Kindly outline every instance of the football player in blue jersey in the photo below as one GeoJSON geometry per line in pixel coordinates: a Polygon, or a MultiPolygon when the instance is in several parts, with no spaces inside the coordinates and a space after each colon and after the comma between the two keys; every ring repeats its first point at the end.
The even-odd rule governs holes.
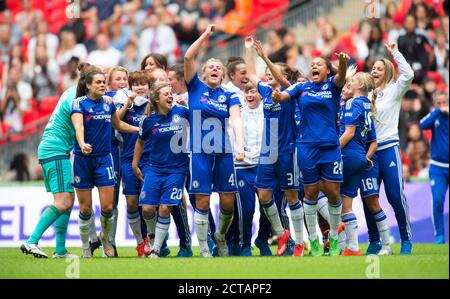
{"type": "Polygon", "coordinates": [[[425,130],[428,129],[432,130],[431,151],[431,156],[429,174],[432,194],[433,208],[433,220],[435,231],[435,244],[445,244],[445,230],[443,214],[446,195],[449,185],[449,97],[447,92],[443,91],[436,91],[433,95],[434,110],[420,121],[420,128],[425,130]]]}
{"type": "Polygon", "coordinates": [[[339,132],[340,140],[340,145],[342,153],[344,179],[340,189],[342,201],[342,220],[345,224],[345,231],[347,238],[347,249],[341,254],[345,256],[358,256],[362,255],[359,249],[358,238],[358,228],[357,219],[352,207],[353,198],[357,196],[358,188],[364,172],[367,166],[373,167],[373,163],[371,159],[376,149],[376,138],[371,137],[372,140],[368,146],[369,150],[366,154],[367,140],[370,132],[373,128],[373,118],[371,108],[371,102],[367,97],[368,93],[375,88],[373,79],[368,73],[357,73],[349,78],[344,88],[348,90],[349,97],[343,96],[344,105],[341,107],[339,132]]]}
{"type": "MultiPolygon", "coordinates": [[[[137,134],[130,134],[122,133],[123,145],[123,149],[121,155],[121,169],[123,184],[123,194],[125,195],[127,203],[127,214],[128,222],[137,242],[137,252],[139,257],[150,256],[150,251],[147,237],[142,237],[141,222],[141,217],[138,208],[138,198],[141,188],[141,183],[134,174],[132,167],[132,161],[134,149],[137,138],[137,134]]],[[[148,101],[150,85],[149,75],[143,71],[136,71],[131,73],[128,80],[131,92],[127,100],[123,106],[117,113],[119,118],[130,125],[139,126],[140,121],[144,114],[148,101]]],[[[144,149],[143,154],[138,165],[142,168],[146,162],[149,153],[149,149],[144,149]]]]}
{"type": "MultiPolygon", "coordinates": [[[[118,204],[120,193],[120,185],[122,173],[121,168],[121,138],[116,138],[116,132],[112,127],[111,144],[111,153],[113,158],[114,172],[116,180],[114,188],[113,220],[108,238],[115,250],[115,255],[117,258],[118,254],[115,243],[115,239],[117,227],[118,213],[118,204]]],[[[115,96],[119,90],[128,88],[128,71],[125,67],[117,66],[109,70],[107,78],[108,86],[108,91],[104,94],[112,98],[117,110],[121,108],[125,101],[125,97],[120,98],[115,96]]],[[[98,241],[93,241],[98,239],[93,237],[96,235],[96,228],[94,218],[91,228],[91,252],[93,252],[99,244],[98,241]]]]}
{"type": "Polygon", "coordinates": [[[318,56],[312,60],[310,67],[311,81],[303,84],[297,83],[283,92],[276,88],[272,94],[273,99],[280,102],[298,99],[297,100],[301,116],[299,130],[297,137],[297,157],[300,181],[304,186],[305,195],[304,200],[304,208],[306,221],[311,242],[311,253],[314,257],[323,255],[316,231],[317,219],[317,200],[321,181],[324,194],[328,197],[329,222],[330,226],[329,239],[330,243],[329,256],[336,256],[340,254],[338,235],[341,214],[342,202],[340,198],[340,184],[343,178],[341,153],[337,133],[337,119],[341,90],[345,82],[348,55],[342,52],[337,55],[339,61],[338,74],[332,75],[333,69],[331,62],[318,56]]]}
{"type": "MultiPolygon", "coordinates": [[[[277,208],[273,199],[273,191],[278,183],[285,195],[290,208],[292,221],[295,232],[295,241],[294,256],[302,256],[304,247],[303,240],[303,209],[298,198],[298,181],[295,175],[294,155],[296,131],[295,114],[296,102],[279,103],[272,101],[272,89],[281,87],[268,67],[266,71],[267,82],[261,81],[257,75],[254,64],[253,47],[268,65],[272,65],[273,70],[285,74],[287,67],[279,65],[273,66],[271,61],[265,56],[259,42],[255,42],[252,37],[248,37],[245,42],[246,52],[246,59],[250,81],[256,86],[262,98],[264,117],[264,130],[258,167],[256,181],[259,199],[265,214],[269,220],[275,233],[279,237],[278,241],[277,256],[281,256],[285,253],[290,235],[289,230],[283,228],[277,208]]],[[[290,87],[289,81],[286,77],[282,83],[282,87],[290,87]]]]}
{"type": "Polygon", "coordinates": [[[161,84],[152,86],[151,93],[151,102],[146,109],[145,116],[141,121],[139,127],[139,136],[135,146],[132,167],[137,178],[144,181],[139,200],[139,205],[143,206],[143,213],[145,217],[155,214],[158,207],[158,215],[155,230],[155,237],[150,256],[152,259],[160,256],[161,247],[166,237],[170,224],[170,215],[172,208],[180,205],[189,164],[187,149],[187,133],[189,112],[187,108],[173,105],[174,101],[170,84],[161,84]],[[144,144],[148,149],[148,161],[143,174],[138,164],[144,150],[144,144]]]}
{"type": "MultiPolygon", "coordinates": [[[[309,81],[307,77],[298,72],[293,78],[288,71],[285,76],[279,72],[275,64],[271,63],[271,62],[264,53],[260,41],[255,41],[255,48],[260,56],[266,63],[272,75],[278,82],[284,86],[290,86],[296,82],[305,83],[309,81]],[[287,78],[291,77],[291,79],[287,78]]],[[[329,228],[328,200],[324,194],[321,191],[318,196],[316,208],[318,215],[319,226],[323,236],[324,254],[328,254],[329,246],[328,236],[329,228]]],[[[342,222],[338,229],[339,237],[339,243],[342,250],[345,250],[345,234],[343,231],[344,225],[342,222]]],[[[295,110],[294,117],[296,125],[296,135],[300,132],[299,125],[300,127],[301,114],[297,104],[295,110]]],[[[303,184],[299,184],[298,194],[298,198],[302,203],[304,199],[304,189],[303,184]]],[[[309,253],[311,248],[309,240],[304,240],[305,248],[309,253]]],[[[299,172],[297,163],[295,163],[295,170],[297,178],[299,172]]],[[[296,142],[298,142],[298,136],[296,136],[296,142]]],[[[324,188],[320,187],[320,191],[324,188]]],[[[294,249],[294,256],[296,253],[294,249]]],[[[294,162],[297,162],[295,159],[294,162]]]]}
{"type": "MultiPolygon", "coordinates": [[[[371,101],[371,111],[373,119],[371,123],[371,129],[367,131],[366,142],[366,158],[369,164],[363,171],[361,180],[359,184],[360,195],[363,201],[363,207],[366,220],[370,217],[371,221],[375,220],[381,239],[381,249],[376,253],[379,255],[391,255],[392,251],[390,245],[390,231],[386,215],[381,206],[379,200],[379,187],[377,181],[379,163],[376,153],[377,144],[373,142],[377,140],[374,121],[376,121],[376,114],[373,101],[371,101]]],[[[347,83],[343,88],[341,95],[343,102],[353,97],[347,83]]],[[[353,68],[354,72],[352,74],[350,68],[347,74],[347,81],[350,81],[356,73],[356,68],[353,68]]],[[[344,161],[344,169],[346,167],[344,161]]],[[[346,243],[344,238],[344,246],[346,243]]],[[[346,176],[345,171],[344,172],[344,176],[346,176]]]]}
{"type": "MultiPolygon", "coordinates": [[[[408,205],[403,190],[403,184],[402,163],[400,155],[398,129],[399,116],[401,107],[401,101],[405,93],[410,87],[414,77],[414,71],[400,52],[395,42],[388,42],[385,46],[387,51],[396,63],[398,67],[398,78],[396,78],[396,73],[393,64],[389,59],[383,58],[376,61],[372,67],[371,74],[374,79],[376,88],[369,96],[375,104],[376,109],[376,118],[375,125],[378,145],[376,153],[379,164],[379,172],[376,177],[378,186],[384,183],[385,191],[388,201],[394,210],[400,233],[401,241],[401,247],[400,254],[411,254],[412,250],[412,235],[409,217],[408,205]]],[[[376,254],[381,250],[380,235],[373,217],[366,217],[368,228],[370,242],[367,251],[368,254],[376,254]]],[[[378,197],[377,191],[373,196],[378,197]]]]}
{"type": "MultiPolygon", "coordinates": [[[[186,207],[186,199],[184,193],[180,205],[179,205],[171,209],[171,214],[174,220],[179,238],[180,249],[176,257],[190,257],[193,255],[191,247],[191,238],[186,207]]],[[[150,79],[151,85],[166,84],[170,83],[169,77],[165,70],[164,60],[162,58],[159,54],[150,54],[148,59],[152,58],[156,62],[155,66],[162,66],[163,68],[158,67],[147,69],[146,72],[150,74],[150,79]],[[154,69],[151,72],[150,69],[154,69]]],[[[152,245],[156,223],[156,218],[155,218],[149,222],[147,222],[145,230],[151,247],[152,245]],[[151,231],[146,231],[148,227],[151,231]]],[[[170,254],[170,250],[165,241],[160,251],[160,257],[166,256],[170,254]]],[[[157,216],[156,212],[153,216],[157,216]]],[[[152,218],[152,214],[148,217],[152,218]]],[[[166,238],[168,238],[168,234],[166,238]]]]}
{"type": "Polygon", "coordinates": [[[102,231],[100,235],[105,254],[112,258],[116,253],[108,238],[111,227],[113,214],[114,190],[115,181],[113,161],[111,154],[111,125],[122,132],[131,133],[137,133],[139,129],[120,121],[116,113],[116,106],[112,103],[108,104],[103,98],[106,91],[106,84],[105,75],[98,71],[93,71],[80,80],[77,87],[77,100],[72,103],[72,122],[75,128],[76,140],[74,151],[74,185],[80,205],[79,226],[83,252],[83,257],[92,257],[89,245],[89,233],[91,224],[92,206],[92,189],[95,185],[99,191],[101,210],[101,223],[102,231]]]}
{"type": "MultiPolygon", "coordinates": [[[[182,217],[176,217],[177,209],[172,210],[172,215],[177,226],[178,234],[180,238],[180,250],[177,254],[177,257],[188,257],[192,256],[192,250],[190,247],[191,242],[186,209],[187,201],[183,193],[182,205],[179,206],[179,215],[182,217]],[[184,223],[184,232],[181,225],[177,224],[177,219],[184,220],[179,223],[184,223]],[[183,231],[186,236],[187,237],[183,238],[183,231]]],[[[184,77],[184,68],[183,64],[177,64],[170,67],[168,72],[168,76],[172,89],[175,102],[175,105],[180,105],[188,108],[188,93],[186,83],[184,77]]],[[[209,220],[208,241],[209,247],[213,255],[217,255],[217,249],[214,238],[215,228],[214,219],[210,210],[209,209],[208,216],[209,220]]],[[[194,211],[196,207],[195,202],[195,194],[189,194],[188,198],[194,211]]],[[[185,186],[188,191],[189,189],[190,175],[189,174],[185,186]]]]}
{"type": "Polygon", "coordinates": [[[190,171],[190,193],[196,195],[196,208],[194,218],[196,231],[200,246],[201,255],[206,258],[211,256],[207,243],[208,225],[208,214],[211,192],[219,192],[220,202],[219,227],[215,234],[219,256],[227,256],[228,252],[225,237],[233,218],[235,195],[237,191],[236,175],[233,160],[233,152],[230,145],[229,137],[226,132],[228,118],[231,117],[231,124],[234,129],[237,145],[236,160],[243,160],[244,156],[242,121],[240,115],[240,102],[238,96],[232,92],[226,92],[221,86],[225,73],[223,63],[216,59],[209,59],[202,68],[201,80],[197,73],[197,65],[195,59],[203,43],[214,33],[215,24],[210,24],[202,35],[189,47],[184,56],[184,73],[189,95],[189,118],[191,126],[190,133],[191,156],[190,171]]]}

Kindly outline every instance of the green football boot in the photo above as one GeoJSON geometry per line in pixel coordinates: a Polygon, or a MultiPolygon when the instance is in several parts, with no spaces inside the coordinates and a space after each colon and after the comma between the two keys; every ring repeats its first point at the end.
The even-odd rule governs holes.
{"type": "Polygon", "coordinates": [[[330,244],[329,251],[329,256],[338,256],[340,255],[340,251],[339,240],[338,238],[331,238],[329,234],[329,240],[330,244]]]}
{"type": "Polygon", "coordinates": [[[311,249],[310,254],[313,256],[323,256],[323,251],[322,247],[319,242],[319,241],[318,237],[317,239],[313,240],[310,241],[311,245],[311,249]]]}

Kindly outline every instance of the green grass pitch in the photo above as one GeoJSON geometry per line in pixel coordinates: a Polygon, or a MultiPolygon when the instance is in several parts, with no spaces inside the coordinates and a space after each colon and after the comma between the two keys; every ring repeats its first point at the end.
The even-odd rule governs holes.
{"type": "MultiPolygon", "coordinates": [[[[0,278],[74,278],[104,278],[177,278],[181,279],[242,278],[254,279],[265,278],[362,278],[436,278],[449,279],[449,245],[414,244],[413,255],[409,256],[399,256],[399,244],[393,244],[394,255],[381,257],[377,261],[373,256],[351,257],[313,257],[309,256],[299,257],[260,257],[257,248],[253,248],[253,257],[227,257],[206,259],[198,257],[198,248],[194,248],[194,258],[175,258],[178,248],[171,247],[171,256],[157,259],[143,259],[137,258],[135,248],[118,248],[120,258],[101,258],[100,250],[96,251],[94,259],[80,259],[73,261],[62,259],[37,259],[31,256],[22,254],[19,248],[0,248],[0,278]]],[[[73,254],[81,255],[81,248],[68,248],[73,254]]],[[[42,248],[48,254],[52,253],[53,248],[42,248]]],[[[365,251],[367,246],[363,245],[361,250],[365,251]]],[[[275,252],[274,246],[271,252],[275,252]]]]}

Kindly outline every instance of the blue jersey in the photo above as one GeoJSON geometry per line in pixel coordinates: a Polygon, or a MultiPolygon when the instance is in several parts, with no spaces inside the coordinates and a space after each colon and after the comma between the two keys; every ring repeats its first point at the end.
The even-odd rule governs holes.
{"type": "MultiPolygon", "coordinates": [[[[102,97],[99,101],[95,101],[86,96],[76,98],[72,105],[72,113],[81,113],[83,116],[84,136],[85,142],[92,146],[92,151],[90,157],[104,156],[111,153],[111,116],[116,112],[116,108],[114,104],[108,104],[102,97]]],[[[79,146],[78,142],[75,142],[74,153],[78,155],[83,155],[79,146]]]]}
{"type": "Polygon", "coordinates": [[[189,126],[188,120],[189,112],[187,108],[179,106],[174,106],[170,112],[166,116],[157,114],[155,111],[148,117],[142,119],[139,126],[140,129],[139,136],[148,146],[149,150],[148,165],[158,172],[171,174],[176,173],[187,173],[189,162],[187,151],[183,142],[186,142],[187,127],[189,126]]]}
{"type": "MultiPolygon", "coordinates": [[[[371,109],[371,104],[369,99],[365,97],[359,97],[348,100],[342,108],[340,119],[340,127],[339,138],[343,135],[347,126],[356,126],[354,136],[345,146],[342,150],[342,154],[348,157],[354,155],[359,155],[359,157],[365,159],[367,144],[367,136],[373,127],[373,119],[371,109]]],[[[374,137],[372,132],[370,138],[374,137]]]]}
{"type": "MultiPolygon", "coordinates": [[[[119,146],[120,141],[116,138],[115,134],[115,130],[116,129],[112,128],[111,137],[111,145],[116,147],[119,146]]],[[[108,91],[104,94],[107,96],[112,97],[110,98],[114,97],[117,92],[115,91],[108,91]]],[[[121,105],[116,105],[116,110],[119,110],[121,107],[121,105]]]]}
{"type": "Polygon", "coordinates": [[[229,138],[226,132],[226,121],[230,116],[229,111],[232,106],[236,105],[240,105],[238,95],[233,92],[227,92],[221,86],[214,89],[210,88],[195,75],[191,81],[187,85],[189,96],[189,119],[191,127],[190,132],[190,141],[191,151],[195,153],[203,153],[217,155],[232,154],[229,138]],[[204,148],[206,144],[207,148],[204,148]]]}
{"type": "Polygon", "coordinates": [[[312,82],[298,83],[290,87],[286,90],[292,101],[297,98],[300,116],[301,115],[297,142],[310,147],[323,147],[338,146],[339,142],[337,134],[337,117],[339,110],[339,104],[341,89],[333,83],[334,76],[325,81],[318,84],[312,82]]]}
{"type": "Polygon", "coordinates": [[[262,98],[265,125],[264,129],[263,138],[264,142],[262,143],[261,156],[266,157],[275,151],[271,148],[274,144],[270,141],[277,140],[278,144],[278,148],[276,149],[279,155],[294,153],[296,133],[295,113],[296,103],[294,100],[283,103],[277,103],[272,100],[272,87],[261,81],[259,81],[257,87],[258,91],[262,98]],[[271,130],[271,123],[275,120],[278,124],[278,131],[271,130]]]}
{"type": "Polygon", "coordinates": [[[430,129],[432,130],[431,151],[431,160],[435,162],[447,164],[449,163],[449,115],[442,113],[440,109],[436,108],[429,114],[423,118],[420,122],[420,128],[425,130],[430,129]]]}
{"type": "MultiPolygon", "coordinates": [[[[299,131],[300,131],[301,114],[299,109],[297,104],[296,107],[294,116],[296,125],[296,129],[297,135],[298,135],[299,131]]],[[[298,136],[295,137],[297,138],[295,139],[297,139],[298,136]]]]}
{"type": "MultiPolygon", "coordinates": [[[[147,105],[147,103],[141,106],[137,106],[133,105],[133,107],[129,108],[124,116],[123,121],[133,126],[139,126],[141,120],[144,115],[145,110],[147,105]]],[[[132,160],[134,153],[134,149],[137,138],[137,134],[121,133],[123,138],[123,149],[121,155],[121,159],[126,160],[132,160]]],[[[143,154],[141,159],[145,159],[145,157],[149,151],[149,147],[145,145],[143,154]]]]}

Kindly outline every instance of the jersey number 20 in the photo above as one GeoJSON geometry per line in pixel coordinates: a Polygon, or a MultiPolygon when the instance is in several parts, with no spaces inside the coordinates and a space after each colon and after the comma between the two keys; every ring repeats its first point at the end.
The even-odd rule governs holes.
{"type": "Polygon", "coordinates": [[[174,188],[173,187],[172,192],[170,198],[170,199],[175,200],[180,200],[182,197],[183,191],[182,189],[174,188]]]}

